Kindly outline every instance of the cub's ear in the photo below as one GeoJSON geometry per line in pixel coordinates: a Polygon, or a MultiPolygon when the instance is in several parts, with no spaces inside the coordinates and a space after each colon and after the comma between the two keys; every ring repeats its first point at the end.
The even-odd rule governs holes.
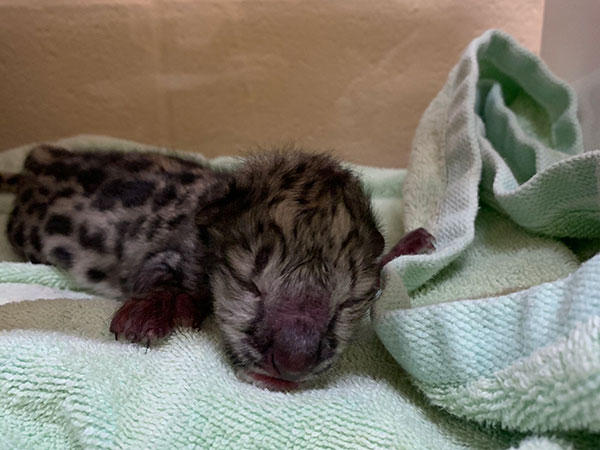
{"type": "Polygon", "coordinates": [[[203,193],[200,194],[196,213],[196,224],[199,226],[205,226],[215,222],[224,217],[227,212],[231,212],[232,204],[236,197],[235,193],[236,189],[235,180],[233,176],[229,174],[219,174],[214,180],[208,183],[203,193]]]}

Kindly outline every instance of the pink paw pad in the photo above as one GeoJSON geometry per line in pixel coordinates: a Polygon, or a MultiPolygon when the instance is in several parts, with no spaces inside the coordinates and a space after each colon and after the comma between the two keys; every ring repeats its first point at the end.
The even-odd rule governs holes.
{"type": "Polygon", "coordinates": [[[408,233],[385,255],[383,257],[381,261],[381,268],[390,261],[401,255],[413,255],[421,253],[427,250],[435,250],[434,243],[435,239],[428,231],[423,228],[418,228],[408,233]]]}

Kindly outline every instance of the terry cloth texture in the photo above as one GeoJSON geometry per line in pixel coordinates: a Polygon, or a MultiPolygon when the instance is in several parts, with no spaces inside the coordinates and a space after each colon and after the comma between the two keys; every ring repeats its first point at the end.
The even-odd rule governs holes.
{"type": "Polygon", "coordinates": [[[600,236],[600,150],[583,150],[574,92],[537,58],[504,33],[492,30],[473,40],[452,72],[445,86],[426,110],[416,133],[404,189],[404,222],[408,230],[424,225],[437,237],[436,251],[431,254],[399,258],[385,266],[385,288],[373,315],[376,332],[388,350],[432,402],[459,416],[485,424],[499,425],[508,430],[523,432],[581,433],[600,446],[600,403],[600,255],[596,255],[600,236]]]}
{"type": "MultiPolygon", "coordinates": [[[[539,78],[554,81],[556,91],[567,92],[569,122],[574,128],[574,142],[580,141],[570,89],[554,79],[537,59],[522,50],[506,36],[493,31],[473,42],[451,75],[449,83],[426,112],[415,139],[410,171],[396,170],[357,167],[384,226],[388,247],[406,230],[425,224],[437,237],[437,250],[431,255],[397,258],[384,269],[386,285],[373,318],[378,337],[368,321],[341,362],[316,385],[290,394],[264,390],[237,380],[222,352],[211,320],[201,331],[179,330],[162,344],[150,349],[114,341],[107,326],[118,305],[110,299],[83,298],[66,275],[51,267],[18,262],[3,233],[0,240],[0,304],[0,330],[0,448],[254,448],[545,449],[598,448],[597,411],[589,409],[598,377],[600,325],[591,310],[589,273],[599,273],[594,258],[582,265],[570,248],[547,231],[530,229],[510,217],[498,202],[479,201],[477,187],[483,178],[482,135],[490,117],[472,113],[479,89],[479,52],[492,60],[500,52],[492,42],[539,67],[539,78]],[[537,419],[551,409],[555,414],[540,427],[537,419]],[[546,300],[545,286],[549,286],[553,300],[546,300]],[[469,132],[458,133],[461,121],[469,132]],[[503,311],[496,315],[494,304],[503,311]]],[[[69,148],[92,151],[98,149],[167,151],[107,137],[81,136],[59,142],[69,148]]],[[[516,94],[508,109],[520,98],[522,116],[517,118],[529,135],[536,127],[540,101],[525,92],[516,94]]],[[[0,170],[19,171],[29,146],[0,153],[0,170]]],[[[0,227],[5,224],[12,196],[0,195],[0,227]]],[[[591,254],[588,242],[572,241],[581,256],[591,254]]],[[[520,191],[537,176],[502,186],[520,191]]],[[[210,163],[235,167],[235,161],[224,157],[210,163]]],[[[543,210],[559,207],[556,197],[543,210]]],[[[502,87],[515,77],[504,76],[502,87]]],[[[577,226],[582,234],[591,227],[577,226]]],[[[549,226],[542,219],[535,226],[549,226]]]]}

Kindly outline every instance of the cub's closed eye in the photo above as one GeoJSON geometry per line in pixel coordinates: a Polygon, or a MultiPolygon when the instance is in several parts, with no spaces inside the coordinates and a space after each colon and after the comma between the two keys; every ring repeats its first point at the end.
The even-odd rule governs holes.
{"type": "Polygon", "coordinates": [[[255,283],[251,281],[251,282],[248,283],[248,290],[258,297],[262,296],[262,293],[258,287],[255,283]]]}
{"type": "Polygon", "coordinates": [[[338,308],[339,312],[340,311],[358,306],[367,303],[367,300],[363,298],[350,298],[342,303],[338,308]]]}

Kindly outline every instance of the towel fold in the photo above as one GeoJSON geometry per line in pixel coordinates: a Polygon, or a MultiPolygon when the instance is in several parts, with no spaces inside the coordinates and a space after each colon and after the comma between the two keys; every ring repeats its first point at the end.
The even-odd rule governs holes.
{"type": "Polygon", "coordinates": [[[596,255],[600,233],[600,151],[583,151],[575,97],[570,87],[552,75],[542,62],[501,31],[489,31],[470,44],[442,90],[426,111],[417,130],[404,190],[404,219],[408,229],[425,226],[438,238],[435,253],[396,259],[385,268],[386,287],[373,315],[376,332],[392,355],[434,403],[459,416],[521,432],[587,432],[593,442],[600,431],[600,333],[600,255],[596,255]]]}

